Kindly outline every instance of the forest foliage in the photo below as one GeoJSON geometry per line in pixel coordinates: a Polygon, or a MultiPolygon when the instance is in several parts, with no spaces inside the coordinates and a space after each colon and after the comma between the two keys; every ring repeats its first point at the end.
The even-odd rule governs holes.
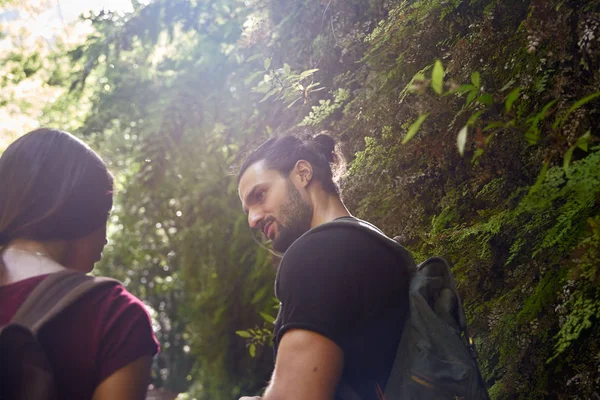
{"type": "MultiPolygon", "coordinates": [[[[354,214],[377,224],[390,235],[399,236],[419,260],[435,254],[451,260],[480,354],[480,364],[493,399],[593,398],[600,395],[600,154],[598,122],[600,99],[600,1],[552,0],[427,0],[393,1],[371,0],[326,1],[284,0],[154,0],[145,5],[134,0],[134,12],[122,16],[107,11],[84,16],[95,30],[81,44],[58,44],[52,55],[43,57],[28,47],[1,57],[12,77],[0,80],[2,88],[42,75],[47,85],[61,89],[61,96],[45,107],[39,123],[72,130],[98,148],[117,176],[117,201],[111,220],[111,238],[97,272],[117,277],[149,305],[163,350],[154,365],[154,384],[199,399],[226,400],[261,391],[273,366],[267,333],[276,308],[272,290],[276,261],[252,239],[230,169],[240,151],[259,140],[293,130],[330,131],[340,142],[350,165],[342,181],[344,200],[354,214]]],[[[1,108],[11,102],[0,93],[1,108]]]]}

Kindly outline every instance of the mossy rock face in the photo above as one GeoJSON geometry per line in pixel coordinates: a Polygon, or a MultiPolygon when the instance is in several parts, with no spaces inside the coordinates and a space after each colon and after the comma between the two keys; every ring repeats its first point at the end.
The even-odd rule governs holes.
{"type": "MultiPolygon", "coordinates": [[[[600,48],[595,38],[600,36],[600,1],[500,1],[496,0],[456,1],[421,1],[349,3],[330,15],[308,5],[303,15],[330,16],[330,32],[322,31],[307,44],[303,35],[293,41],[291,28],[284,34],[303,49],[293,57],[317,56],[324,67],[319,78],[331,89],[314,98],[311,128],[331,130],[340,140],[350,168],[343,182],[343,198],[355,215],[374,222],[391,236],[398,236],[419,261],[436,254],[451,260],[480,353],[481,368],[493,399],[592,398],[599,393],[593,377],[598,375],[599,297],[598,239],[600,182],[599,116],[598,99],[577,103],[600,90],[600,48]],[[432,88],[434,60],[440,60],[444,69],[441,97],[432,88]],[[428,117],[408,143],[402,143],[413,122],[426,113],[428,117]],[[475,89],[469,102],[466,95],[448,95],[449,90],[471,84],[475,89]],[[467,125],[463,156],[457,150],[457,135],[467,125]],[[339,90],[348,94],[339,101],[339,90]]],[[[290,20],[278,28],[299,26],[290,20]]],[[[295,58],[306,69],[312,64],[295,58]]]]}
{"type": "MultiPolygon", "coordinates": [[[[353,92],[343,112],[330,126],[343,132],[344,148],[353,161],[344,185],[344,199],[356,214],[381,226],[389,235],[399,235],[419,261],[433,255],[443,255],[453,263],[455,273],[479,347],[482,368],[493,399],[590,398],[598,394],[596,379],[600,362],[597,339],[600,332],[598,228],[600,184],[600,149],[591,144],[578,149],[576,140],[587,132],[598,142],[598,103],[593,101],[568,114],[569,106],[600,89],[600,75],[591,68],[599,59],[587,49],[589,32],[597,28],[600,1],[586,2],[585,6],[573,1],[529,2],[459,1],[403,3],[392,7],[376,29],[367,36],[363,62],[369,72],[357,78],[364,84],[353,92]],[[470,162],[476,151],[478,125],[474,125],[464,158],[456,150],[456,134],[469,117],[463,102],[451,96],[440,98],[427,89],[420,96],[404,92],[414,74],[430,65],[435,58],[443,58],[447,81],[468,82],[474,71],[479,71],[483,90],[501,103],[512,89],[520,87],[520,97],[509,114],[516,124],[495,134],[475,162],[470,162]],[[404,133],[420,113],[430,113],[417,135],[407,144],[402,144],[404,133]],[[522,124],[555,99],[545,122],[540,122],[535,133],[522,124]],[[564,155],[575,145],[574,157],[563,166],[564,155]],[[585,345],[592,351],[582,353],[585,345]]],[[[500,108],[485,111],[485,120],[499,120],[506,114],[503,102],[500,108]]]]}

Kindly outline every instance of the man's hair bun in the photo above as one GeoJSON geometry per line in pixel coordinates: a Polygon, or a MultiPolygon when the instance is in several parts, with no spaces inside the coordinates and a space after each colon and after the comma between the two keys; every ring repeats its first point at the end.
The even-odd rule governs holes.
{"type": "Polygon", "coordinates": [[[317,136],[312,130],[304,130],[297,132],[290,131],[286,134],[273,137],[267,140],[249,154],[245,156],[245,160],[237,172],[237,180],[238,184],[247,168],[257,162],[264,160],[266,168],[279,171],[281,175],[287,177],[294,168],[299,160],[304,160],[311,164],[315,180],[320,182],[323,187],[327,192],[339,195],[339,188],[336,183],[341,177],[345,171],[345,165],[343,155],[336,147],[336,140],[325,131],[321,131],[317,136]]]}
{"type": "Polygon", "coordinates": [[[313,138],[318,145],[319,149],[325,157],[327,161],[331,163],[335,162],[335,140],[330,136],[326,134],[320,134],[313,138]]]}

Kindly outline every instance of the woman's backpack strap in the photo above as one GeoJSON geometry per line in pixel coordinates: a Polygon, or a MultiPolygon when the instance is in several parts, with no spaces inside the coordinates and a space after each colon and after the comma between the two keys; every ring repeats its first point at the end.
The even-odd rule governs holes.
{"type": "Polygon", "coordinates": [[[109,278],[100,278],[86,275],[82,273],[71,271],[63,271],[51,274],[38,284],[17,311],[9,324],[17,324],[25,327],[35,334],[37,334],[40,328],[91,290],[100,286],[121,284],[117,281],[109,278]]]}

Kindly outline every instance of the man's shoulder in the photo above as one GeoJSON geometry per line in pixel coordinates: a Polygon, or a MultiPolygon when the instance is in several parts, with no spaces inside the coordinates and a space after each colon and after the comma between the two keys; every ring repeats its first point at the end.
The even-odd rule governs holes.
{"type": "Polygon", "coordinates": [[[326,247],[332,250],[350,248],[357,249],[378,247],[387,248],[384,242],[387,238],[378,228],[364,221],[348,219],[343,220],[339,219],[318,226],[310,230],[302,236],[290,247],[286,253],[296,253],[309,254],[313,250],[326,247]]]}
{"type": "Polygon", "coordinates": [[[367,227],[356,226],[347,224],[331,223],[327,226],[321,226],[317,229],[313,229],[298,239],[286,252],[279,269],[293,274],[294,270],[302,269],[297,274],[319,276],[324,274],[328,275],[333,273],[340,267],[347,271],[356,268],[361,269],[367,267],[366,260],[375,262],[380,261],[387,263],[395,263],[397,257],[394,250],[383,241],[388,240],[383,234],[381,238],[369,231],[367,227]]]}

